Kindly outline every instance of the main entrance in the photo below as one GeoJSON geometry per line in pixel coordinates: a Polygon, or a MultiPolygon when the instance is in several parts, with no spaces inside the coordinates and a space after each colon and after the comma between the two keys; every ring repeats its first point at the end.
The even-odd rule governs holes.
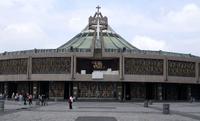
{"type": "Polygon", "coordinates": [[[91,98],[89,99],[95,98],[93,99],[108,98],[106,99],[111,98],[109,99],[114,98],[112,99],[116,98],[116,92],[117,94],[116,90],[117,92],[116,87],[117,89],[116,84],[117,83],[105,82],[79,82],[78,85],[78,97],[81,98],[91,98]]]}

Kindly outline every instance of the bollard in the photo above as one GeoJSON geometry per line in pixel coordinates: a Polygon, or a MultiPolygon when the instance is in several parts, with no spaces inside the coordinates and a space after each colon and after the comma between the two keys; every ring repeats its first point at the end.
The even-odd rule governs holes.
{"type": "Polygon", "coordinates": [[[4,101],[2,100],[0,100],[0,112],[4,112],[4,101]]]}
{"type": "Polygon", "coordinates": [[[36,105],[40,105],[40,101],[38,100],[36,100],[36,105]]]}
{"type": "Polygon", "coordinates": [[[170,112],[170,104],[163,104],[163,114],[169,114],[170,112]]]}
{"type": "Polygon", "coordinates": [[[57,98],[55,96],[54,101],[55,102],[57,102],[57,98]]]}
{"type": "Polygon", "coordinates": [[[144,103],[144,107],[148,107],[148,101],[145,101],[144,103]]]}
{"type": "Polygon", "coordinates": [[[153,101],[151,100],[149,100],[149,105],[152,105],[153,103],[153,101]]]}
{"type": "Polygon", "coordinates": [[[195,98],[191,97],[189,102],[191,103],[195,102],[195,98]]]}

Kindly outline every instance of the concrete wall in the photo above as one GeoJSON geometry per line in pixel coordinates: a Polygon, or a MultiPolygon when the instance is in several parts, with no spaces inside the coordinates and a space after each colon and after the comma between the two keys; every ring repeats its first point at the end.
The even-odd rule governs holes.
{"type": "Polygon", "coordinates": [[[37,54],[21,55],[6,55],[0,56],[0,60],[11,59],[22,58],[26,58],[29,60],[28,63],[27,74],[11,75],[0,75],[0,81],[28,81],[26,80],[34,81],[38,80],[45,81],[51,80],[58,81],[108,81],[129,82],[154,82],[175,83],[196,83],[196,84],[200,82],[199,73],[199,68],[200,58],[196,57],[197,58],[191,57],[176,57],[172,56],[156,55],[139,54],[127,53],[111,53],[107,52],[106,54],[103,50],[102,55],[102,59],[105,58],[119,58],[120,62],[119,63],[120,70],[119,71],[119,75],[104,75],[104,79],[96,80],[92,79],[92,75],[90,74],[80,75],[82,74],[76,74],[76,58],[93,58],[93,53],[91,52],[86,52],[80,53],[82,52],[54,53],[41,53],[37,54]],[[32,64],[32,58],[38,58],[40,57],[71,57],[72,62],[71,63],[71,74],[32,74],[31,72],[32,64]],[[163,75],[156,76],[154,75],[128,75],[124,74],[124,64],[125,58],[137,58],[158,59],[162,59],[164,62],[163,69],[163,75]],[[195,77],[184,77],[168,76],[168,60],[187,61],[196,63],[195,77]]]}

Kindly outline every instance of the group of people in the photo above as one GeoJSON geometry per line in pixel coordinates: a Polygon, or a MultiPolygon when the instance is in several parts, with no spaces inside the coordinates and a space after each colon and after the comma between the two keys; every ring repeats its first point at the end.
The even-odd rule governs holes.
{"type": "MultiPolygon", "coordinates": [[[[11,98],[16,101],[22,101],[23,99],[24,102],[24,106],[25,104],[26,106],[28,101],[29,105],[32,105],[33,96],[31,94],[27,93],[23,93],[23,95],[20,93],[21,94],[17,93],[15,94],[13,91],[11,98]]],[[[46,100],[46,96],[43,94],[38,96],[39,101],[39,105],[40,104],[43,106],[47,105],[46,100]]],[[[74,99],[71,95],[68,99],[69,109],[72,109],[72,104],[74,101],[74,99]]],[[[4,96],[1,92],[0,94],[0,100],[2,97],[2,100],[4,96]]]]}
{"type": "Polygon", "coordinates": [[[13,91],[11,98],[12,99],[16,101],[22,101],[23,97],[21,93],[20,94],[16,93],[16,95],[13,91]]]}
{"type": "MultiPolygon", "coordinates": [[[[31,94],[27,93],[20,94],[16,93],[16,95],[13,91],[11,98],[16,101],[22,101],[23,99],[24,105],[27,105],[27,103],[30,105],[32,105],[33,97],[31,94]]],[[[46,101],[46,97],[43,93],[42,95],[38,95],[39,102],[42,106],[47,105],[46,101]]]]}
{"type": "Polygon", "coordinates": [[[16,95],[13,91],[11,98],[16,101],[22,101],[23,100],[24,101],[24,105],[26,105],[28,101],[29,105],[32,105],[33,96],[32,95],[28,93],[22,93],[24,94],[19,93],[21,94],[16,93],[16,95]]]}
{"type": "Polygon", "coordinates": [[[39,106],[41,104],[43,106],[47,105],[46,98],[47,97],[43,94],[38,96],[39,102],[39,106]]]}

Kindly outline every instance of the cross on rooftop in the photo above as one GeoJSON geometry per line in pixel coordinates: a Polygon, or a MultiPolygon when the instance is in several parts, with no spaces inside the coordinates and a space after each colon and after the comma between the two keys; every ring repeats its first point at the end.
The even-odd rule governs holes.
{"type": "Polygon", "coordinates": [[[97,12],[99,13],[99,9],[101,8],[99,5],[95,8],[97,8],[97,12]]]}

